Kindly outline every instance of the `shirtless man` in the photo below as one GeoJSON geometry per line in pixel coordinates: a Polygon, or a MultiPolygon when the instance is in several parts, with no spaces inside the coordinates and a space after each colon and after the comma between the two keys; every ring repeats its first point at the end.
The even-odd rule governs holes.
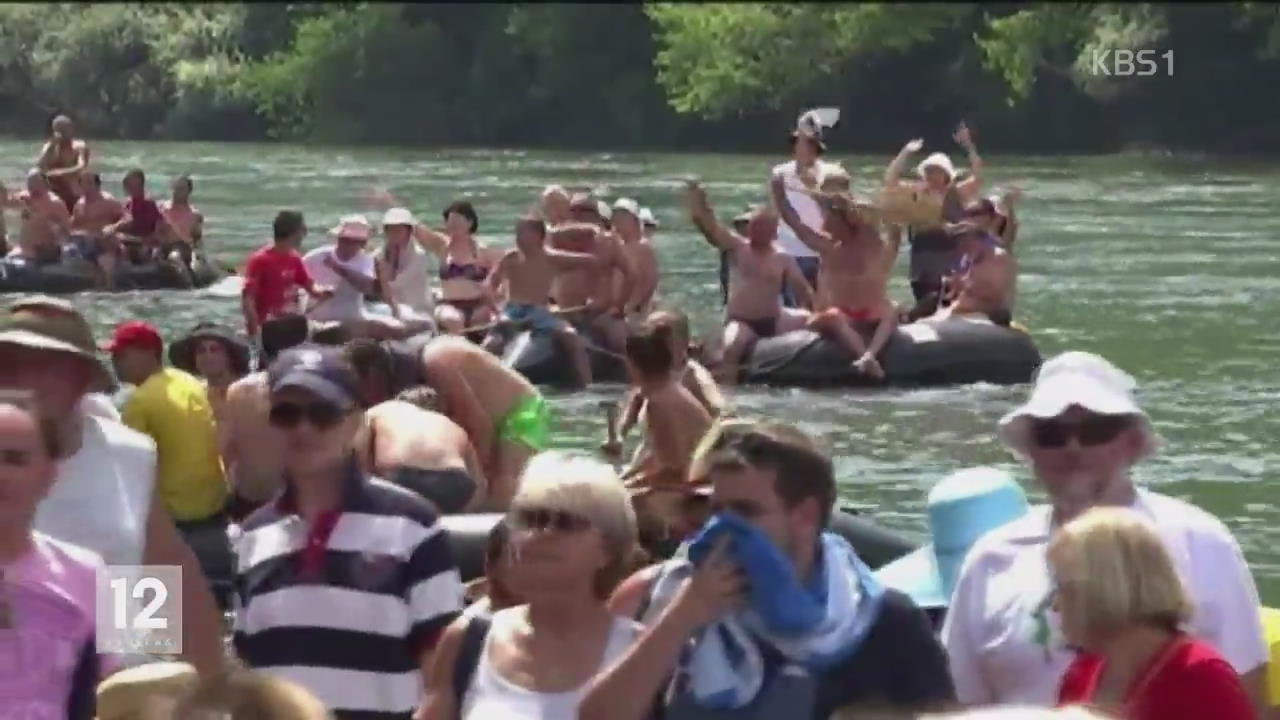
{"type": "Polygon", "coordinates": [[[69,231],[71,216],[65,204],[50,191],[49,184],[40,170],[32,168],[27,174],[26,190],[10,197],[0,198],[7,207],[20,209],[21,223],[17,246],[9,255],[24,258],[38,264],[56,264],[61,261],[63,242],[69,231]]]}
{"type": "Polygon", "coordinates": [[[631,491],[643,537],[657,540],[667,537],[682,518],[684,505],[690,494],[689,469],[695,449],[712,424],[712,414],[682,385],[675,361],[671,326],[656,324],[628,336],[626,343],[627,365],[635,387],[646,405],[643,450],[622,474],[623,481],[631,491]]]}
{"type": "Polygon", "coordinates": [[[548,446],[551,421],[549,405],[534,386],[487,351],[459,336],[443,336],[431,339],[412,338],[404,342],[378,342],[362,339],[351,341],[345,350],[359,377],[362,400],[370,408],[413,386],[427,385],[436,391],[442,402],[442,412],[466,430],[490,485],[485,510],[505,511],[517,489],[519,477],[529,459],[548,446]]]}
{"type": "Polygon", "coordinates": [[[266,368],[278,353],[307,341],[308,327],[304,315],[279,315],[267,320],[261,326],[261,370],[244,376],[229,385],[217,425],[219,450],[231,492],[228,513],[232,520],[241,520],[258,507],[274,498],[280,489],[284,468],[282,450],[272,432],[269,420],[270,402],[266,368]]]}
{"type": "Polygon", "coordinates": [[[1010,325],[1016,282],[1016,263],[1011,253],[1003,247],[997,237],[974,223],[964,222],[949,227],[948,232],[955,239],[961,258],[956,269],[948,279],[953,298],[950,304],[927,318],[927,322],[940,322],[951,317],[984,317],[999,325],[1006,326],[1010,325]]]}
{"type": "MultiPolygon", "coordinates": [[[[489,295],[497,297],[502,284],[506,283],[508,300],[501,314],[502,321],[518,324],[529,323],[534,331],[551,333],[564,348],[572,361],[579,386],[586,387],[592,380],[590,359],[581,336],[569,323],[553,314],[548,307],[551,287],[558,272],[597,268],[601,264],[596,256],[545,248],[546,226],[540,218],[525,218],[516,223],[516,248],[507,252],[486,281],[489,295]]],[[[502,335],[496,327],[485,340],[484,346],[496,354],[501,354],[502,335]]]]}
{"type": "Polygon", "coordinates": [[[549,229],[547,244],[552,249],[595,255],[608,269],[593,268],[558,273],[552,288],[552,296],[560,310],[572,311],[571,322],[586,324],[600,333],[611,351],[621,354],[627,331],[625,321],[627,300],[634,294],[632,289],[636,283],[636,273],[616,236],[605,230],[597,203],[584,193],[573,198],[570,205],[570,222],[549,229]],[[616,275],[621,275],[621,283],[617,282],[616,275]]]}
{"type": "Polygon", "coordinates": [[[359,443],[357,455],[362,467],[368,472],[413,492],[428,500],[443,514],[468,513],[483,505],[487,496],[487,488],[478,457],[465,430],[437,410],[439,403],[438,396],[431,388],[417,387],[403,391],[393,400],[379,404],[365,411],[367,440],[359,443]]]}
{"type": "MultiPolygon", "coordinates": [[[[635,281],[626,302],[628,313],[648,313],[655,297],[659,280],[659,269],[657,256],[653,246],[644,234],[641,224],[641,209],[636,201],[628,198],[621,198],[615,202],[612,210],[611,221],[614,232],[622,242],[622,249],[635,273],[635,281]]],[[[620,277],[615,292],[617,297],[623,297],[620,277]]]]}
{"type": "Polygon", "coordinates": [[[90,149],[84,140],[75,138],[72,121],[64,115],[59,115],[51,122],[51,136],[42,149],[36,164],[48,180],[52,190],[64,203],[68,212],[72,212],[81,193],[82,186],[80,176],[88,167],[90,160],[90,149]]]}
{"type": "Polygon", "coordinates": [[[115,234],[105,232],[106,228],[120,221],[124,215],[124,206],[113,197],[101,190],[101,175],[93,171],[80,174],[81,194],[72,213],[71,226],[71,240],[75,243],[84,259],[95,265],[99,273],[99,286],[108,291],[114,287],[114,272],[120,252],[120,244],[115,234]]]}
{"type": "Polygon", "coordinates": [[[838,341],[853,354],[855,371],[877,380],[883,379],[884,372],[876,356],[886,345],[897,322],[896,308],[889,297],[887,286],[897,248],[882,238],[878,224],[860,212],[848,191],[848,176],[839,172],[831,172],[823,184],[824,194],[817,197],[823,210],[823,226],[820,231],[804,226],[798,228],[799,238],[814,249],[821,259],[819,275],[819,294],[823,308],[810,321],[810,327],[838,341]],[[871,332],[870,344],[863,341],[860,332],[871,332]]]}
{"type": "Polygon", "coordinates": [[[191,204],[190,200],[194,187],[191,177],[184,174],[174,180],[171,199],[160,202],[159,208],[167,224],[162,250],[165,255],[176,248],[180,253],[185,264],[191,266],[194,250],[202,247],[202,240],[204,219],[202,213],[191,204]]]}
{"type": "Polygon", "coordinates": [[[688,190],[692,221],[711,245],[729,254],[730,271],[729,296],[726,306],[726,322],[723,333],[723,358],[715,379],[724,384],[736,384],[741,359],[756,340],[803,328],[808,320],[808,313],[799,309],[782,307],[780,300],[784,284],[792,287],[804,307],[813,307],[813,292],[793,256],[777,251],[774,241],[779,220],[770,208],[757,209],[748,222],[747,239],[717,223],[701,185],[691,183],[688,190]]]}

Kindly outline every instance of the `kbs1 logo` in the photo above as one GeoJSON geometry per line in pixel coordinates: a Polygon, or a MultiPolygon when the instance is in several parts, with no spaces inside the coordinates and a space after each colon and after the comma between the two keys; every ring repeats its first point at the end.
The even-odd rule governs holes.
{"type": "Polygon", "coordinates": [[[1095,76],[1120,77],[1147,77],[1162,74],[1172,77],[1174,70],[1174,50],[1168,50],[1161,53],[1155,50],[1108,49],[1093,51],[1091,69],[1091,74],[1095,76]]]}
{"type": "Polygon", "coordinates": [[[99,653],[168,655],[182,653],[182,568],[178,566],[130,566],[110,565],[98,571],[96,586],[96,648],[99,653]]]}

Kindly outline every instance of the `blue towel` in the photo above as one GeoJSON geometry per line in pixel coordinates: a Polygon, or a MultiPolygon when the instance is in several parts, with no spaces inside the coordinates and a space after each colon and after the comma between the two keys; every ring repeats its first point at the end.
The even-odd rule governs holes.
{"type": "Polygon", "coordinates": [[[831,532],[822,533],[812,580],[805,588],[798,582],[790,561],[764,536],[743,520],[725,514],[714,517],[694,539],[684,545],[663,567],[654,583],[650,612],[658,611],[669,603],[698,560],[704,559],[718,536],[727,534],[733,537],[731,554],[750,582],[748,606],[706,627],[694,637],[691,648],[682,655],[679,668],[695,703],[709,709],[735,709],[747,706],[766,684],[766,666],[760,646],[767,646],[780,655],[784,662],[816,673],[835,666],[852,655],[860,646],[879,615],[884,591],[845,539],[831,532]]]}

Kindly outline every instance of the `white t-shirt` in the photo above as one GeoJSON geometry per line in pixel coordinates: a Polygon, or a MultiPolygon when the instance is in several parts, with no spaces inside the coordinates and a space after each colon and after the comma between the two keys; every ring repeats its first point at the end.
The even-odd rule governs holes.
{"type": "MultiPolygon", "coordinates": [[[[1049,540],[1050,507],[1038,505],[1022,518],[983,537],[971,549],[961,569],[942,633],[959,702],[967,705],[1018,704],[1053,706],[1062,678],[1074,655],[1064,647],[1057,614],[1047,605],[1051,586],[1045,555],[1049,540]]],[[[1210,643],[1243,675],[1269,660],[1259,614],[1259,599],[1250,571],[1234,538],[1218,519],[1186,502],[1141,489],[1132,509],[1152,519],[1196,607],[1186,631],[1210,643]]]]}
{"type": "Polygon", "coordinates": [[[140,565],[142,560],[147,522],[156,480],[156,446],[150,438],[119,423],[89,415],[84,415],[82,445],[76,453],[58,464],[57,476],[48,494],[37,507],[35,529],[60,540],[87,548],[99,554],[108,565],[140,565]]]}
{"type": "MultiPolygon", "coordinates": [[[[821,230],[823,223],[822,210],[811,196],[793,189],[805,187],[796,172],[796,162],[793,160],[776,166],[772,172],[774,176],[782,176],[787,199],[805,225],[815,230],[821,230]]],[[[795,233],[785,222],[780,220],[778,225],[777,246],[783,252],[794,257],[816,257],[816,252],[802,242],[795,233]]],[[[816,182],[820,185],[829,165],[820,160],[816,160],[813,170],[816,182]]]]}
{"type": "MultiPolygon", "coordinates": [[[[416,313],[430,317],[433,310],[433,303],[430,288],[430,269],[426,253],[412,240],[400,253],[401,264],[395,277],[390,280],[388,284],[395,303],[416,313]]],[[[374,252],[374,258],[385,259],[385,246],[374,252]]]]}
{"type": "Polygon", "coordinates": [[[334,288],[334,297],[317,305],[313,302],[306,313],[310,319],[320,321],[347,321],[360,319],[364,316],[362,292],[325,264],[326,258],[332,256],[336,262],[349,270],[371,278],[375,276],[374,262],[372,256],[362,251],[344,262],[335,255],[335,246],[316,248],[303,256],[303,262],[314,281],[318,284],[334,288]]]}
{"type": "Polygon", "coordinates": [[[79,407],[83,413],[118,422],[121,421],[121,415],[110,397],[102,393],[93,392],[84,394],[79,407]]]}

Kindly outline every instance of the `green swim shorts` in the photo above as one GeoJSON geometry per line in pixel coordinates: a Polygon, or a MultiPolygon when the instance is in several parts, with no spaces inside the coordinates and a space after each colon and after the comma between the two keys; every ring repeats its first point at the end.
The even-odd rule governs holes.
{"type": "Polygon", "coordinates": [[[537,452],[545,450],[550,440],[551,420],[550,407],[544,398],[538,394],[521,398],[497,425],[497,436],[502,440],[523,445],[537,452]]]}

